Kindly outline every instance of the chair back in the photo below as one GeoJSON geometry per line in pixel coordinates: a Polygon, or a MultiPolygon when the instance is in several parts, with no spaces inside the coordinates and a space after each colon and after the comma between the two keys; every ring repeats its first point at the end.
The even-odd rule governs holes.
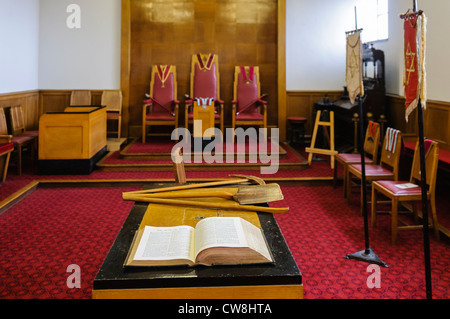
{"type": "Polygon", "coordinates": [[[3,107],[0,107],[0,135],[8,135],[8,129],[7,122],[4,109],[3,107]]]}
{"type": "Polygon", "coordinates": [[[119,90],[107,90],[102,92],[101,105],[107,106],[106,107],[106,111],[109,112],[117,112],[120,114],[122,110],[122,92],[119,90]]]}
{"type": "Polygon", "coordinates": [[[191,98],[213,98],[215,101],[220,100],[220,81],[218,57],[217,55],[212,53],[208,54],[199,54],[201,53],[192,55],[191,67],[190,92],[191,98]]]}
{"type": "Polygon", "coordinates": [[[371,121],[370,120],[367,128],[366,131],[364,144],[363,149],[364,147],[364,152],[371,157],[375,164],[377,162],[378,158],[378,154],[380,139],[380,126],[378,123],[371,121]]]}
{"type": "MultiPolygon", "coordinates": [[[[438,166],[439,156],[439,150],[438,143],[434,141],[430,140],[424,141],[425,147],[425,159],[426,179],[426,183],[428,186],[431,193],[433,194],[436,183],[438,166]]],[[[420,157],[420,152],[419,141],[416,144],[411,172],[410,181],[420,185],[421,178],[420,157]]]]}
{"type": "Polygon", "coordinates": [[[91,105],[91,92],[88,90],[75,90],[71,92],[70,106],[87,105],[91,105]]]}
{"type": "Polygon", "coordinates": [[[399,168],[399,164],[402,145],[402,140],[400,131],[391,128],[387,128],[381,152],[380,166],[392,169],[394,175],[394,179],[398,181],[399,168]]]}
{"type": "Polygon", "coordinates": [[[173,101],[177,99],[177,87],[176,70],[176,66],[172,65],[153,65],[152,68],[150,88],[150,97],[158,102],[153,104],[152,112],[167,112],[167,110],[173,110],[173,101]],[[161,105],[157,104],[160,103],[161,105]]]}
{"type": "Polygon", "coordinates": [[[237,101],[237,112],[240,112],[244,107],[246,112],[258,112],[258,108],[256,102],[260,94],[259,67],[257,66],[235,66],[234,91],[233,101],[237,101]]]}
{"type": "Polygon", "coordinates": [[[10,110],[11,123],[11,127],[12,135],[15,136],[24,132],[25,130],[25,125],[24,121],[23,110],[21,106],[19,105],[15,105],[17,106],[12,106],[10,110]]]}

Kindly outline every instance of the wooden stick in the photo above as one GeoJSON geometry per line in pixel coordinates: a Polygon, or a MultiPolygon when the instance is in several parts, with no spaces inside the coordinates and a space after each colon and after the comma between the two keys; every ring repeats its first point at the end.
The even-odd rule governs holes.
{"type": "Polygon", "coordinates": [[[209,182],[204,183],[192,184],[177,186],[168,187],[151,189],[145,190],[133,191],[122,193],[125,194],[132,194],[136,195],[137,194],[154,193],[158,192],[178,190],[191,189],[203,187],[207,187],[216,186],[236,184],[241,183],[247,182],[250,180],[241,178],[239,179],[229,179],[221,181],[209,182]]]}
{"type": "Polygon", "coordinates": [[[249,205],[241,205],[236,202],[231,201],[227,202],[208,202],[174,199],[149,198],[144,196],[129,196],[126,200],[156,203],[174,205],[178,205],[200,207],[217,208],[222,209],[241,210],[261,212],[274,213],[286,213],[289,209],[288,207],[282,208],[276,208],[259,206],[249,205]]]}

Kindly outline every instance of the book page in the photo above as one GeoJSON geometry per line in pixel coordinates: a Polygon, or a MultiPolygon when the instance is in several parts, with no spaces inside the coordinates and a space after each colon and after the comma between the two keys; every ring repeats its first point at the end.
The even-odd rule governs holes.
{"type": "Polygon", "coordinates": [[[194,237],[194,229],[189,226],[165,227],[159,227],[145,226],[144,231],[135,255],[134,260],[163,260],[186,259],[193,260],[194,246],[193,247],[194,237]]]}
{"type": "Polygon", "coordinates": [[[225,217],[209,217],[198,222],[195,231],[195,257],[201,251],[207,248],[214,247],[248,247],[244,232],[239,218],[225,217]]]}
{"type": "Polygon", "coordinates": [[[412,183],[405,183],[401,184],[395,184],[396,187],[399,188],[405,189],[419,187],[419,186],[412,183]]]}
{"type": "Polygon", "coordinates": [[[245,220],[242,220],[242,225],[249,247],[251,248],[259,253],[269,260],[273,260],[267,246],[262,230],[245,220]]]}

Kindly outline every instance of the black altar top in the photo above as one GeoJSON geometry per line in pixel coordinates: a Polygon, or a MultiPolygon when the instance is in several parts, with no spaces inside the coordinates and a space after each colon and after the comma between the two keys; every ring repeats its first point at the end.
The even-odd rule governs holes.
{"type": "Polygon", "coordinates": [[[274,259],[274,263],[253,265],[209,266],[197,266],[193,267],[183,266],[157,267],[127,267],[123,266],[136,231],[137,231],[149,204],[136,202],[129,214],[94,280],[93,290],[118,289],[161,288],[178,287],[238,286],[247,285],[302,285],[302,277],[275,219],[272,214],[264,213],[258,213],[259,220],[274,259]]]}

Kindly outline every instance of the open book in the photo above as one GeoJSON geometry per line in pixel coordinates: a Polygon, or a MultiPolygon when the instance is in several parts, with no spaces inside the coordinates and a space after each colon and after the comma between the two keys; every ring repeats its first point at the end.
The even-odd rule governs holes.
{"type": "Polygon", "coordinates": [[[261,229],[249,222],[239,217],[210,217],[199,221],[195,227],[187,226],[161,227],[146,226],[137,233],[124,266],[137,266],[204,265],[208,266],[217,265],[266,263],[274,262],[271,253],[261,229]]]}

